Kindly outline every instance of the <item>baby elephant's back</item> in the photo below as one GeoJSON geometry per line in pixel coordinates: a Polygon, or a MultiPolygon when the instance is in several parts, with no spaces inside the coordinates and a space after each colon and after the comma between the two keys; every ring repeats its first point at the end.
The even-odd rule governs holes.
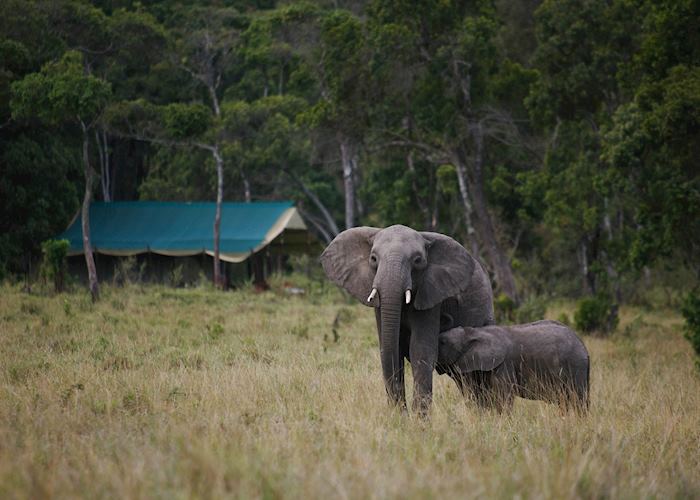
{"type": "Polygon", "coordinates": [[[549,320],[542,320],[531,323],[511,326],[512,338],[524,357],[531,359],[544,359],[558,360],[559,362],[582,361],[588,363],[588,353],[583,343],[572,329],[560,322],[549,320]]]}
{"type": "Polygon", "coordinates": [[[583,343],[572,329],[559,322],[548,320],[543,320],[532,323],[512,326],[511,330],[516,352],[522,360],[527,360],[527,366],[538,373],[538,375],[555,375],[559,378],[588,382],[589,356],[583,343]]]}

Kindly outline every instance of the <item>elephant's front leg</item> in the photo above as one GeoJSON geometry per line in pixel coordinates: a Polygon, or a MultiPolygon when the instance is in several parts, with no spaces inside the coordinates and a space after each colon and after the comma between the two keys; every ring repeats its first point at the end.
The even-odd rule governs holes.
{"type": "Polygon", "coordinates": [[[410,347],[409,352],[414,382],[414,389],[413,410],[421,417],[427,416],[432,402],[432,384],[433,372],[437,360],[440,313],[440,306],[424,311],[413,311],[409,318],[411,329],[410,347]]]}

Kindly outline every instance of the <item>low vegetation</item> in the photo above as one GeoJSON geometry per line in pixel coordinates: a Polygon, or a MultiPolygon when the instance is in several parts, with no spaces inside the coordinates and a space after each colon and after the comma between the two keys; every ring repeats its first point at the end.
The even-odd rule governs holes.
{"type": "MultiPolygon", "coordinates": [[[[251,290],[222,293],[203,288],[177,289],[131,285],[102,288],[102,301],[93,305],[85,292],[51,296],[23,293],[18,286],[3,285],[0,295],[0,498],[84,497],[149,498],[293,497],[302,498],[432,497],[617,498],[686,498],[700,496],[700,382],[689,343],[683,337],[683,320],[675,311],[621,307],[619,328],[608,337],[583,337],[592,357],[591,410],[587,417],[561,413],[554,405],[518,400],[511,415],[486,414],[463,402],[450,379],[437,376],[432,419],[426,423],[388,409],[382,385],[374,319],[370,309],[346,301],[337,291],[320,285],[303,296],[286,295],[280,281],[271,291],[255,295],[251,290]]],[[[572,316],[574,304],[556,301],[547,305],[546,318],[572,316]]]]}

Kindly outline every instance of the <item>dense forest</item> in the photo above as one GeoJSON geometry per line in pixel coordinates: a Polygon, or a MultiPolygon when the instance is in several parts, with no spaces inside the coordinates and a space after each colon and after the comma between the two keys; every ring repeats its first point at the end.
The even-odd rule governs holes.
{"type": "Polygon", "coordinates": [[[700,275],[700,4],[697,0],[635,0],[317,1],[231,0],[188,2],[173,0],[3,0],[0,9],[0,275],[25,274],[41,254],[41,242],[63,230],[84,202],[91,200],[294,200],[310,228],[326,243],[348,226],[400,224],[453,235],[486,263],[498,292],[514,301],[541,294],[583,295],[606,294],[622,302],[670,268],[684,277],[683,286],[697,285],[700,275]]]}

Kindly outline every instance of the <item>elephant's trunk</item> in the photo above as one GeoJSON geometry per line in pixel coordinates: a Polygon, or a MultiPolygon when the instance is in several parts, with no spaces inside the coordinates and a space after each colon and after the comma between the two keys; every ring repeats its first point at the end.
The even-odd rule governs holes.
{"type": "Polygon", "coordinates": [[[381,307],[381,359],[384,378],[388,395],[393,402],[399,403],[405,400],[402,369],[403,365],[399,346],[401,314],[401,309],[402,305],[400,300],[383,300],[381,307]]]}
{"type": "Polygon", "coordinates": [[[399,345],[400,336],[401,314],[406,289],[410,289],[410,268],[406,269],[406,263],[398,256],[394,258],[388,258],[378,270],[374,285],[379,289],[380,305],[380,319],[381,337],[380,350],[383,373],[387,392],[391,401],[399,404],[405,401],[403,373],[403,362],[399,345]]]}

